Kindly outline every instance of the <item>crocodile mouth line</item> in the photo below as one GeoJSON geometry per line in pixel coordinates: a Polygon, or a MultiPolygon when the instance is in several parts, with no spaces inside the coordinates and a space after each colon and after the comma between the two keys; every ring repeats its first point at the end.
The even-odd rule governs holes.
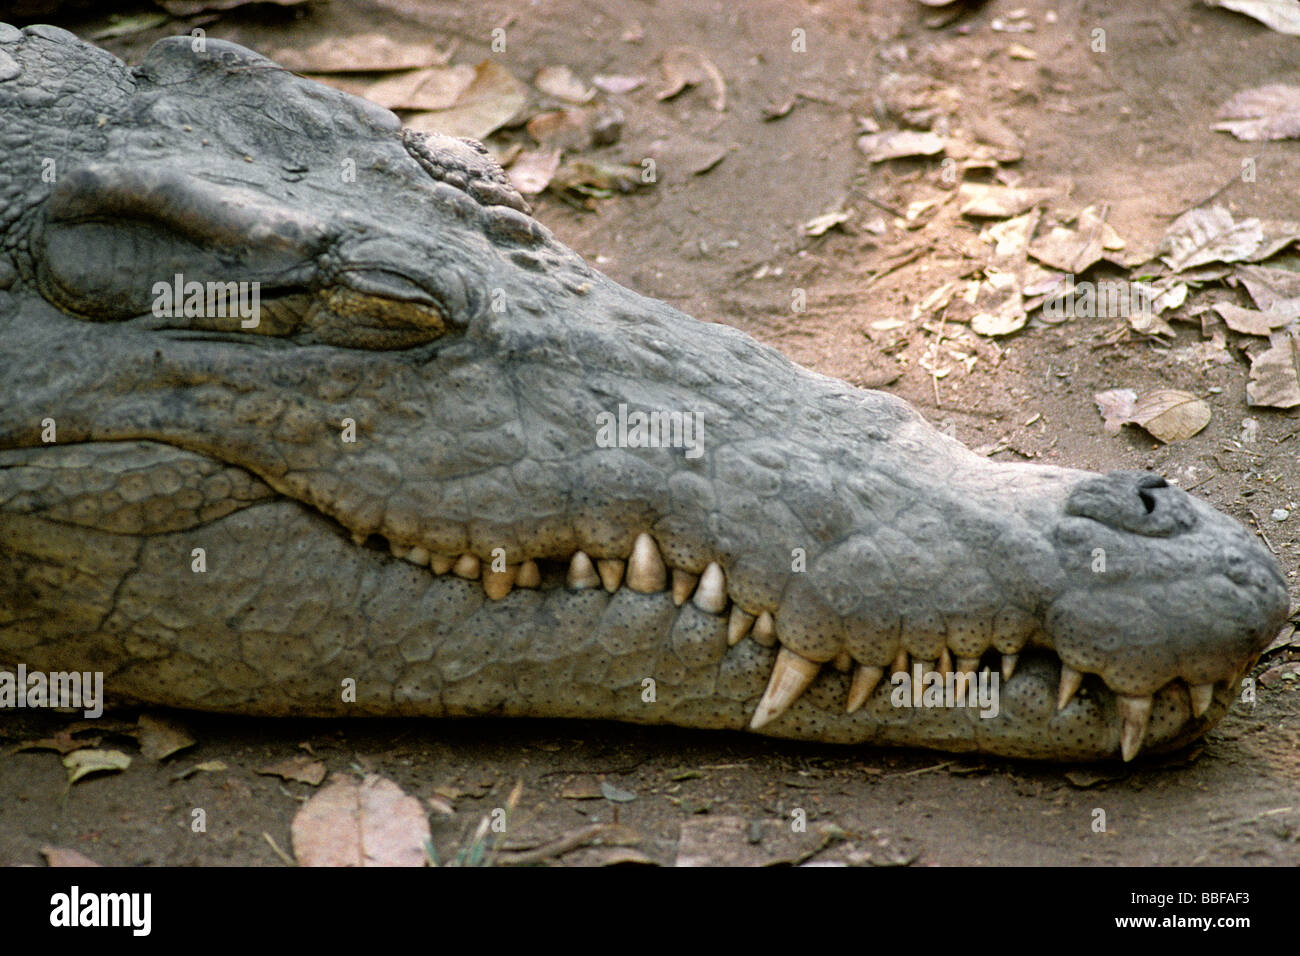
{"type": "Polygon", "coordinates": [[[728,649],[747,639],[776,652],[775,662],[765,690],[751,716],[749,727],[756,731],[779,719],[813,684],[825,665],[851,677],[844,713],[854,715],[875,693],[888,694],[894,674],[937,673],[945,681],[952,675],[965,675],[973,685],[981,674],[996,673],[1005,685],[1016,675],[1022,652],[1050,658],[1060,671],[1055,710],[1064,711],[1077,697],[1092,694],[1111,695],[1120,723],[1120,749],[1124,761],[1131,761],[1141,751],[1155,698],[1171,687],[1186,699],[1192,722],[1198,720],[1210,709],[1217,687],[1230,687],[1241,673],[1226,680],[1194,684],[1178,678],[1144,696],[1124,695],[1109,687],[1101,674],[1079,671],[1064,661],[1039,632],[1028,636],[1015,651],[1004,652],[991,645],[979,654],[964,654],[944,646],[937,658],[927,661],[908,652],[904,634],[891,661],[859,661],[845,648],[828,661],[814,661],[782,644],[772,610],[742,606],[728,591],[726,570],[714,560],[698,571],[668,566],[653,535],[642,531],[626,558],[593,557],[579,549],[566,559],[537,558],[507,564],[501,555],[486,560],[468,551],[457,555],[438,554],[421,545],[400,545],[379,534],[353,534],[353,541],[423,568],[438,577],[455,577],[479,586],[489,601],[505,601],[515,589],[601,589],[613,596],[622,589],[645,595],[667,594],[679,609],[689,602],[699,611],[726,619],[728,649]]]}

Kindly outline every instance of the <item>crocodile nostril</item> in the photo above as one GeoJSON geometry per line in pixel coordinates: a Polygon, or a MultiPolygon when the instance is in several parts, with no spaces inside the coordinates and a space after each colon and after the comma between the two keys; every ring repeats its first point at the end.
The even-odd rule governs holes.
{"type": "Polygon", "coordinates": [[[1151,489],[1168,487],[1168,483],[1164,478],[1157,475],[1144,475],[1135,483],[1139,497],[1145,507],[1146,513],[1151,514],[1156,508],[1157,500],[1151,489]]]}
{"type": "Polygon", "coordinates": [[[1156,537],[1182,533],[1196,526],[1196,516],[1189,499],[1158,475],[1133,472],[1115,472],[1083,481],[1072,490],[1065,508],[1066,514],[1089,518],[1114,528],[1147,536],[1156,537]]]}
{"type": "Polygon", "coordinates": [[[1143,488],[1139,490],[1139,496],[1145,507],[1147,513],[1150,514],[1155,510],[1156,503],[1154,495],[1148,489],[1143,488]]]}

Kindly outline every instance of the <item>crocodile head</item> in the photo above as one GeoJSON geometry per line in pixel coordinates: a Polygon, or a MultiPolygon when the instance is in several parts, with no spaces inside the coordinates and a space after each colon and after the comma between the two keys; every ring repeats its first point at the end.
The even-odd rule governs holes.
{"type": "Polygon", "coordinates": [[[610,282],[549,236],[476,144],[406,132],[392,113],[288,73],[254,53],[223,41],[162,40],[134,70],[58,29],[0,27],[0,236],[0,658],[34,667],[102,670],[117,696],[178,706],[268,714],[533,714],[755,729],[776,736],[931,747],[1055,759],[1091,759],[1170,749],[1200,735],[1224,714],[1244,673],[1285,618],[1288,594],[1274,560],[1242,526],[1154,475],[992,463],[936,431],[903,401],[805,371],[737,331],[695,320],[610,282]],[[979,709],[909,690],[901,674],[979,674],[997,699],[979,709]]]}

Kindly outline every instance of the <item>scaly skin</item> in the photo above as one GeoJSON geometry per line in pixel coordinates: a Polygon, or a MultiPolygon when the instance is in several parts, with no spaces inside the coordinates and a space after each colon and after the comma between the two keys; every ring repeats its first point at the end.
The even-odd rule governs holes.
{"type": "Polygon", "coordinates": [[[601,277],[530,218],[496,166],[472,143],[405,133],[388,111],[289,74],[248,50],[220,41],[163,40],[135,70],[54,28],[0,29],[0,662],[45,670],[102,669],[110,694],[139,702],[264,715],[512,715],[588,717],[758,731],[780,737],[918,746],[1060,760],[1099,759],[1172,749],[1206,732],[1226,711],[1240,678],[1284,620],[1288,597],[1274,560],[1240,525],[1154,476],[990,463],[932,429],[903,401],[810,373],[736,331],[699,322],[601,277]],[[897,707],[888,673],[912,665],[1003,675],[996,717],[967,707],[897,707]],[[244,330],[236,318],[155,315],[155,283],[185,280],[261,283],[260,325],[244,330]],[[620,409],[700,416],[699,447],[605,447],[598,425],[620,409]]]}

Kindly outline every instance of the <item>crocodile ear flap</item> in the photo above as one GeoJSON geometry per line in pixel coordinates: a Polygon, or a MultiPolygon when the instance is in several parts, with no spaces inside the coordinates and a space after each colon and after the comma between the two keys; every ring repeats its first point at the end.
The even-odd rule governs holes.
{"type": "Polygon", "coordinates": [[[154,309],[158,283],[206,283],[256,282],[279,289],[292,288],[309,279],[317,256],[327,243],[326,229],[319,219],[245,189],[212,183],[179,170],[159,165],[136,166],[92,164],[66,172],[50,193],[32,239],[41,295],[64,311],[95,320],[122,320],[148,314],[154,309]]]}

